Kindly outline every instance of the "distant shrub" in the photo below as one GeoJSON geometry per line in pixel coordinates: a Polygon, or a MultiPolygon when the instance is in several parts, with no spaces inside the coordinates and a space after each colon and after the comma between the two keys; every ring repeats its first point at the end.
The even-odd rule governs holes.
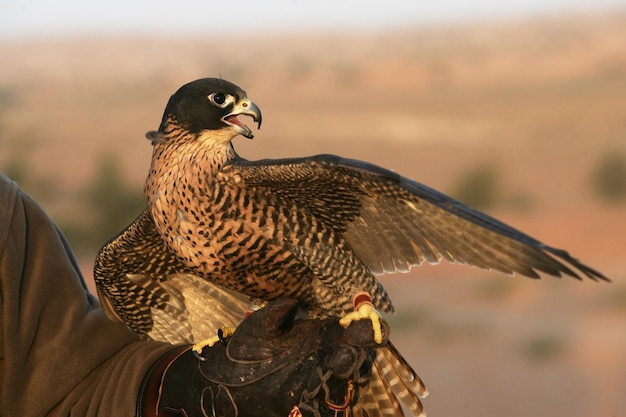
{"type": "Polygon", "coordinates": [[[591,181],[593,191],[596,196],[604,201],[611,203],[618,203],[626,201],[626,154],[619,152],[607,152],[600,158],[592,172],[591,181]]]}
{"type": "Polygon", "coordinates": [[[118,161],[115,156],[105,153],[100,159],[96,177],[86,193],[87,203],[92,209],[95,215],[95,222],[93,230],[93,236],[100,245],[118,233],[131,222],[143,209],[145,205],[141,188],[136,189],[128,185],[121,173],[118,161]]]}
{"type": "Polygon", "coordinates": [[[8,161],[0,165],[0,170],[6,175],[18,184],[20,188],[24,190],[42,204],[46,204],[54,200],[58,189],[56,180],[53,175],[42,175],[42,173],[31,169],[30,157],[27,150],[21,150],[10,157],[8,161]]]}
{"type": "Polygon", "coordinates": [[[453,188],[452,195],[462,202],[474,208],[483,209],[491,207],[497,202],[499,182],[498,173],[496,167],[491,164],[483,164],[475,167],[463,174],[455,187],[453,188]]]}
{"type": "Polygon", "coordinates": [[[52,175],[43,175],[28,169],[29,162],[23,151],[17,156],[0,165],[0,169],[19,184],[19,186],[45,206],[55,206],[62,200],[66,203],[65,210],[56,214],[55,219],[76,253],[80,256],[87,255],[91,256],[107,241],[119,233],[137,217],[145,206],[141,187],[129,185],[121,170],[117,157],[113,154],[101,154],[96,166],[94,178],[78,193],[66,191],[58,184],[58,180],[52,175]]]}
{"type": "Polygon", "coordinates": [[[550,334],[545,334],[531,338],[525,345],[523,351],[525,357],[534,362],[542,363],[550,361],[555,359],[562,354],[565,348],[565,343],[560,337],[550,334]]]}
{"type": "Polygon", "coordinates": [[[136,218],[145,206],[141,189],[129,186],[122,174],[117,157],[112,154],[102,154],[99,159],[94,178],[86,187],[80,197],[81,205],[87,214],[79,219],[65,219],[61,227],[75,251],[82,255],[96,251],[107,241],[119,233],[136,218]]]}
{"type": "Polygon", "coordinates": [[[21,159],[15,158],[10,160],[4,165],[0,166],[0,170],[6,175],[22,187],[24,187],[24,184],[28,181],[29,177],[29,172],[25,163],[21,159]]]}
{"type": "Polygon", "coordinates": [[[477,285],[477,294],[483,299],[490,301],[496,301],[505,298],[515,290],[515,280],[501,277],[500,276],[480,281],[477,285]]]}
{"type": "Polygon", "coordinates": [[[0,88],[0,108],[7,108],[12,107],[17,104],[17,96],[14,90],[5,88],[0,88]]]}

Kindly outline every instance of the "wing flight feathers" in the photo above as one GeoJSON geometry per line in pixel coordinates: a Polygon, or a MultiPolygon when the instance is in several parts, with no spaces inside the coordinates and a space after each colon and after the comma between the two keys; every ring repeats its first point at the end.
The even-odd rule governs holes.
{"type": "Polygon", "coordinates": [[[580,279],[585,276],[593,280],[609,280],[603,274],[585,265],[562,250],[548,246],[530,236],[433,189],[372,164],[331,155],[319,155],[308,158],[252,161],[237,160],[224,168],[227,175],[236,175],[244,181],[248,189],[258,193],[270,193],[285,201],[294,202],[300,207],[307,207],[310,214],[330,226],[341,236],[354,252],[374,273],[403,272],[424,262],[437,263],[443,260],[537,278],[543,273],[556,276],[566,275],[580,279]]]}

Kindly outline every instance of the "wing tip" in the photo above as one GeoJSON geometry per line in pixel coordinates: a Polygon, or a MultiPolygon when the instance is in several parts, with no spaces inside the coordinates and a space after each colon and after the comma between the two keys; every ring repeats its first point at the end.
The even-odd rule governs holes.
{"type": "Polygon", "coordinates": [[[557,276],[565,275],[576,279],[583,282],[585,277],[596,282],[607,282],[611,284],[612,280],[599,271],[583,263],[569,254],[567,251],[546,246],[544,249],[545,250],[555,256],[560,267],[557,272],[557,276]],[[569,267],[570,266],[576,269],[576,271],[569,267]]]}

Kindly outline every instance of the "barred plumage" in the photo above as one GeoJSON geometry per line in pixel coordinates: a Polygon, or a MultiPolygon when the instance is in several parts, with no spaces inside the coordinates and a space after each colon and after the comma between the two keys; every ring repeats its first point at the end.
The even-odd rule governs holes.
{"type": "MultiPolygon", "coordinates": [[[[144,331],[148,311],[180,308],[168,304],[158,280],[141,282],[114,273],[116,282],[106,282],[107,268],[124,268],[119,250],[131,247],[158,261],[139,267],[143,277],[150,277],[149,267],[166,265],[162,272],[200,278],[253,298],[267,301],[281,297],[297,298],[314,317],[343,316],[352,310],[356,295],[368,292],[377,310],[393,313],[392,302],[373,274],[410,270],[412,266],[444,260],[536,278],[542,273],[606,281],[606,277],[570,256],[432,189],[375,165],[328,155],[294,159],[247,161],[237,156],[230,142],[237,134],[252,138],[251,130],[236,119],[238,115],[250,115],[260,124],[261,113],[241,89],[223,80],[205,79],[186,84],[170,98],[158,132],[148,133],[155,149],[144,193],[149,206],[136,223],[102,251],[97,268],[98,284],[113,287],[101,290],[121,320],[144,331]]],[[[423,383],[391,344],[379,349],[368,386],[359,393],[360,400],[352,413],[370,416],[403,416],[402,406],[416,416],[423,412],[419,398],[427,393],[423,383]]],[[[241,306],[242,300],[227,292],[241,306]]]]}
{"type": "Polygon", "coordinates": [[[207,338],[219,327],[237,327],[250,304],[245,296],[218,286],[192,273],[167,247],[155,228],[150,214],[146,209],[130,226],[103,247],[96,258],[94,273],[98,294],[106,313],[111,319],[123,322],[141,337],[173,343],[190,343],[207,338]]]}

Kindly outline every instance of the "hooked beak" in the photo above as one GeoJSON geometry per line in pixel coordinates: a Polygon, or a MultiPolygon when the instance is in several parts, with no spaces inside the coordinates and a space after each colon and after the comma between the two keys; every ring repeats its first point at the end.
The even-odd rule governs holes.
{"type": "Polygon", "coordinates": [[[260,129],[262,121],[262,116],[261,111],[258,106],[248,99],[244,98],[234,105],[232,112],[222,118],[223,121],[228,124],[235,127],[239,134],[249,139],[254,137],[250,128],[238,120],[236,116],[245,115],[252,117],[254,121],[258,124],[257,129],[260,129]]]}

